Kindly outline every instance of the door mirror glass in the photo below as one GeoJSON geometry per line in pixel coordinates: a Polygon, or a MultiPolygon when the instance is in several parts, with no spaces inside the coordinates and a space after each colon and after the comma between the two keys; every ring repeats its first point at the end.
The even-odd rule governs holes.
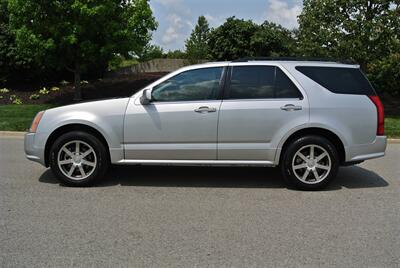
{"type": "Polygon", "coordinates": [[[140,98],[140,102],[142,105],[146,105],[150,104],[151,100],[151,90],[149,89],[145,89],[143,92],[141,97],[140,98]]]}

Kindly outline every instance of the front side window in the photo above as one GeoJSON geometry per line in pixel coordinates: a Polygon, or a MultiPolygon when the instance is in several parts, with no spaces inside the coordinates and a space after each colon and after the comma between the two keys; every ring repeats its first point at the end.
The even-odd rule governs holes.
{"type": "Polygon", "coordinates": [[[179,74],[169,79],[154,87],[152,93],[152,100],[160,102],[185,101],[208,100],[216,100],[220,86],[223,67],[217,67],[215,68],[206,68],[187,71],[179,74]]]}
{"type": "Polygon", "coordinates": [[[272,66],[237,66],[232,69],[229,95],[229,99],[262,99],[285,98],[301,98],[301,94],[297,88],[289,78],[278,67],[272,66]]]}

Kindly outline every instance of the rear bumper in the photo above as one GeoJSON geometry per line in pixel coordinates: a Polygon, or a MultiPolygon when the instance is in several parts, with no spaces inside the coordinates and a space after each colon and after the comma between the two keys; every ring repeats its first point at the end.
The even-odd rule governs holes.
{"type": "Polygon", "coordinates": [[[32,161],[45,165],[44,156],[44,147],[38,146],[37,147],[37,142],[35,143],[36,138],[36,134],[34,133],[27,133],[26,135],[25,133],[24,143],[24,147],[26,158],[32,161]]]}
{"type": "Polygon", "coordinates": [[[358,162],[370,159],[377,158],[385,156],[385,154],[387,143],[387,137],[385,136],[377,136],[374,142],[369,144],[365,144],[346,147],[346,162],[358,162]]]}

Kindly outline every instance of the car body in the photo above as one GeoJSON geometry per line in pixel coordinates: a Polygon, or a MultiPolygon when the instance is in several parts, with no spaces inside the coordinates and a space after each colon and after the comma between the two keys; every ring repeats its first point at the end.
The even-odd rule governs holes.
{"type": "MultiPolygon", "coordinates": [[[[97,138],[104,146],[109,163],[118,165],[133,164],[204,165],[241,165],[280,166],[286,148],[296,139],[307,136],[321,137],[329,141],[337,155],[338,165],[349,165],[385,155],[386,138],[383,134],[383,107],[367,79],[360,73],[359,66],[333,62],[270,60],[243,60],[232,62],[220,62],[189,66],[168,74],[130,97],[76,104],[47,110],[41,114],[35,130],[25,135],[25,150],[27,158],[47,166],[51,165],[51,150],[54,143],[61,135],[74,131],[85,131],[97,138]],[[350,92],[334,92],[329,87],[349,88],[350,92]],[[356,87],[360,87],[360,92],[351,92],[356,87]],[[320,77],[313,77],[313,71],[320,77]],[[323,79],[329,80],[325,86],[323,79]]],[[[64,161],[68,162],[72,156],[66,155],[64,161]]],[[[68,184],[77,184],[78,179],[68,184]]],[[[310,188],[317,188],[314,182],[310,188]]],[[[308,188],[306,184],[297,186],[308,188]]]]}

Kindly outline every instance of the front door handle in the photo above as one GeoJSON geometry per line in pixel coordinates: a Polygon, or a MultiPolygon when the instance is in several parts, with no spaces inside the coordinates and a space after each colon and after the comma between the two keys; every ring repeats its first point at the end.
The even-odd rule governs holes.
{"type": "Polygon", "coordinates": [[[292,104],[288,104],[286,105],[282,107],[281,106],[281,110],[288,111],[295,111],[302,110],[302,106],[296,106],[292,104]]]}
{"type": "Polygon", "coordinates": [[[207,113],[216,112],[217,110],[217,109],[213,107],[203,106],[201,107],[200,107],[194,110],[195,112],[200,113],[207,113]]]}

